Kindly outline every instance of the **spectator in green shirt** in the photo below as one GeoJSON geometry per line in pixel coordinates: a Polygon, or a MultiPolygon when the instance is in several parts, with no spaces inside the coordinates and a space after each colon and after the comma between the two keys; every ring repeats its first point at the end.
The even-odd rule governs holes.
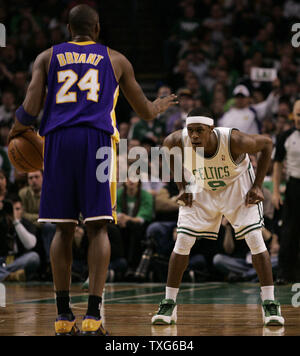
{"type": "MultiPolygon", "coordinates": [[[[171,107],[164,112],[160,114],[153,120],[149,121],[141,120],[136,121],[137,117],[135,116],[132,117],[131,122],[132,122],[132,126],[129,133],[129,139],[136,139],[142,142],[146,140],[151,140],[155,145],[161,144],[166,135],[166,126],[167,118],[174,113],[178,111],[176,107],[171,107]],[[132,119],[135,118],[135,123],[132,119]]],[[[167,85],[163,85],[158,88],[156,96],[158,98],[170,95],[172,92],[171,88],[167,85]]]]}
{"type": "Polygon", "coordinates": [[[165,135],[165,122],[158,117],[153,120],[149,121],[141,120],[134,125],[132,135],[132,139],[137,139],[141,141],[147,138],[147,139],[151,139],[152,141],[156,143],[160,143],[165,135]]]}
{"type": "Polygon", "coordinates": [[[128,270],[125,277],[129,280],[133,278],[135,270],[139,263],[142,253],[142,247],[141,242],[144,237],[146,226],[152,221],[154,209],[153,202],[153,198],[151,194],[141,188],[141,182],[133,182],[129,180],[118,189],[117,196],[117,202],[118,224],[119,228],[120,228],[125,248],[125,255],[128,265],[128,270]]]}

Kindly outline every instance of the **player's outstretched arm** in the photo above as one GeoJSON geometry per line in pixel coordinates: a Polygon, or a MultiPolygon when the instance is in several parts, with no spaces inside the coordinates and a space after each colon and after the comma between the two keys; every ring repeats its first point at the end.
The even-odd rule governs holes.
{"type": "Polygon", "coordinates": [[[234,130],[231,137],[231,152],[233,157],[237,157],[243,153],[254,154],[261,152],[257,164],[256,177],[252,187],[248,193],[246,200],[246,204],[254,204],[259,202],[264,199],[262,191],[262,184],[267,173],[270,164],[273,145],[271,138],[263,135],[250,135],[234,130]]]}
{"type": "Polygon", "coordinates": [[[120,87],[125,96],[129,103],[137,114],[139,116],[145,120],[151,120],[155,118],[158,114],[163,112],[169,107],[178,103],[176,95],[172,94],[163,98],[159,98],[152,102],[147,99],[143,91],[138,83],[137,83],[132,65],[127,58],[118,52],[110,49],[111,60],[115,72],[116,78],[119,82],[120,87]]]}
{"type": "Polygon", "coordinates": [[[39,54],[34,63],[32,73],[32,77],[27,90],[25,98],[22,104],[17,111],[16,114],[15,122],[9,134],[8,143],[14,137],[29,129],[34,122],[42,107],[45,95],[48,66],[51,54],[51,48],[39,54]]]}

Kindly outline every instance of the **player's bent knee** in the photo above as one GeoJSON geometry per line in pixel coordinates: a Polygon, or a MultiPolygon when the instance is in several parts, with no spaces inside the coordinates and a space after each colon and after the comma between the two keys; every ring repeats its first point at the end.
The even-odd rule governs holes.
{"type": "Polygon", "coordinates": [[[189,255],[192,248],[196,240],[196,238],[191,236],[187,236],[183,234],[179,233],[177,236],[176,242],[173,250],[176,254],[183,255],[189,255]]]}
{"type": "Polygon", "coordinates": [[[251,231],[247,234],[246,235],[245,240],[250,250],[252,255],[254,255],[262,253],[266,251],[267,249],[263,238],[262,231],[259,229],[251,231]]]}

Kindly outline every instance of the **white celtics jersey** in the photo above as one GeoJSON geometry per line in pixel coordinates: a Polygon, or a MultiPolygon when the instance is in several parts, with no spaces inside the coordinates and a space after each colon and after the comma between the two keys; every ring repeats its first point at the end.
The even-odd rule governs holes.
{"type": "MultiPolygon", "coordinates": [[[[244,155],[238,160],[241,162],[235,162],[231,156],[230,147],[230,139],[233,128],[217,127],[213,131],[218,140],[217,150],[213,156],[207,158],[202,155],[200,160],[193,158],[193,162],[187,165],[185,159],[185,170],[192,171],[191,175],[193,179],[192,187],[196,182],[197,188],[213,191],[226,189],[225,188],[237,179],[248,169],[250,162],[248,154],[244,155]]],[[[182,140],[184,149],[188,147],[192,148],[192,144],[188,135],[187,128],[182,129],[182,140]]],[[[191,152],[190,148],[187,152],[191,152]]]]}

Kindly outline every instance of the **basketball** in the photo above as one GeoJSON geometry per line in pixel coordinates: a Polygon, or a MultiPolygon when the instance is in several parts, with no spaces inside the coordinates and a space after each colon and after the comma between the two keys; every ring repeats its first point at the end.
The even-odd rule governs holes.
{"type": "Polygon", "coordinates": [[[41,137],[37,135],[34,131],[28,130],[21,135],[16,137],[11,140],[8,147],[8,156],[11,163],[19,172],[25,173],[32,172],[43,169],[43,141],[41,137]]]}

